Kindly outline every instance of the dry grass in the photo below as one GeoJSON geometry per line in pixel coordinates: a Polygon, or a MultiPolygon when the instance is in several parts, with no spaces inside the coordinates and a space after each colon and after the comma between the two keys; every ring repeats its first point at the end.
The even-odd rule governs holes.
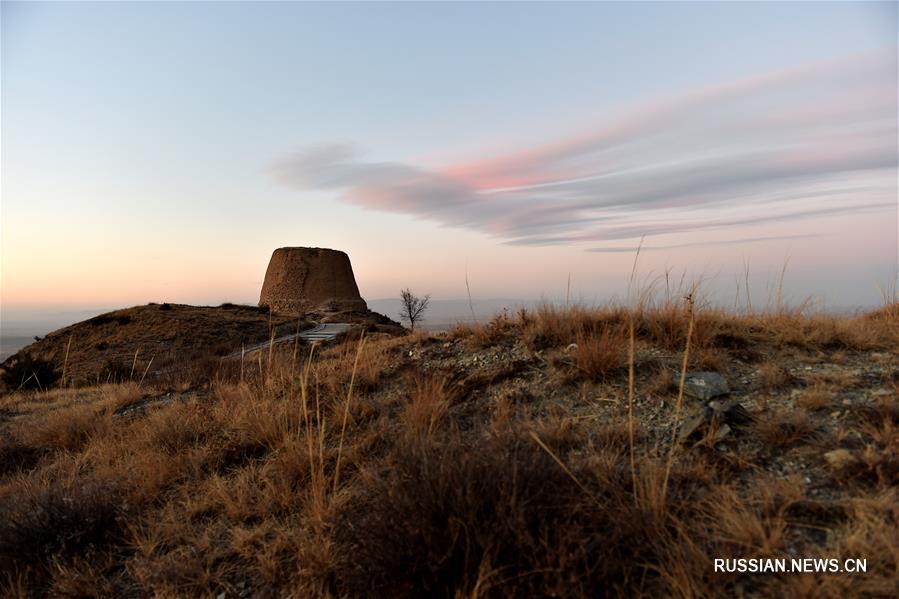
{"type": "Polygon", "coordinates": [[[666,397],[678,391],[678,383],[672,370],[663,367],[656,370],[654,378],[650,380],[646,388],[646,393],[652,396],[666,397]]]}
{"type": "Polygon", "coordinates": [[[800,393],[796,400],[796,404],[801,407],[808,410],[815,411],[825,410],[831,407],[835,401],[837,393],[833,386],[823,381],[818,381],[813,385],[800,393]]]}
{"type": "Polygon", "coordinates": [[[766,447],[783,449],[792,447],[800,443],[809,441],[815,436],[816,426],[814,421],[806,410],[802,408],[791,409],[772,409],[761,418],[757,418],[753,424],[754,432],[766,447]]]}
{"type": "Polygon", "coordinates": [[[583,329],[577,332],[575,339],[577,347],[574,352],[574,364],[581,376],[591,381],[597,382],[602,380],[624,366],[625,347],[627,342],[624,329],[619,326],[604,326],[601,330],[589,329],[583,329]]]}
{"type": "Polygon", "coordinates": [[[447,386],[445,379],[437,377],[417,376],[414,381],[409,399],[402,414],[402,419],[407,430],[413,434],[429,436],[435,432],[437,426],[449,408],[452,398],[447,386]]]}
{"type": "Polygon", "coordinates": [[[789,382],[789,375],[780,363],[773,361],[768,361],[759,366],[758,371],[759,381],[763,390],[770,392],[782,389],[789,382]]]}
{"type": "Polygon", "coordinates": [[[240,350],[241,346],[263,342],[269,339],[272,329],[280,327],[284,332],[307,328],[310,324],[289,316],[273,315],[256,307],[227,304],[217,307],[202,307],[174,304],[148,304],[107,313],[53,332],[24,350],[56,365],[59,371],[65,371],[65,381],[61,386],[76,385],[83,386],[110,382],[139,381],[146,375],[171,382],[172,389],[181,381],[208,380],[210,372],[223,356],[240,350]]]}
{"type": "Polygon", "coordinates": [[[325,349],[281,348],[253,356],[238,371],[206,373],[212,379],[183,392],[145,382],[0,396],[0,594],[12,596],[450,596],[465,597],[626,595],[631,596],[889,596],[895,588],[899,526],[895,488],[899,481],[899,406],[891,360],[877,358],[882,377],[816,375],[803,382],[782,374],[791,360],[836,356],[848,371],[875,363],[864,351],[894,354],[899,347],[890,314],[842,318],[788,314],[734,316],[696,306],[691,331],[690,308],[680,301],[656,308],[539,308],[438,338],[353,338],[325,349]],[[677,375],[684,363],[708,365],[715,355],[726,377],[760,375],[744,392],[770,405],[752,404],[754,424],[731,432],[723,444],[673,445],[674,398],[686,410],[677,375]],[[794,555],[869,559],[867,575],[806,574],[777,577],[713,573],[713,557],[781,557],[794,555]],[[830,414],[839,394],[848,389],[866,402],[837,422],[830,414]],[[835,471],[820,455],[837,446],[851,456],[835,471]],[[744,358],[753,352],[768,359],[758,364],[744,358]]]}

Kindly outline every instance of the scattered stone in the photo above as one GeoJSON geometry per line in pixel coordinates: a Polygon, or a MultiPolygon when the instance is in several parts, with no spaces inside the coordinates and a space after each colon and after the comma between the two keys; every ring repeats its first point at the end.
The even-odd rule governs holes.
{"type": "Polygon", "coordinates": [[[728,394],[730,391],[727,381],[720,374],[713,372],[693,372],[686,375],[685,386],[684,390],[687,395],[703,400],[709,400],[715,397],[728,394]]]}
{"type": "MultiPolygon", "coordinates": [[[[700,413],[691,417],[686,421],[678,438],[681,443],[685,443],[693,439],[697,439],[705,431],[707,431],[711,423],[704,413],[700,413]]],[[[720,424],[714,429],[714,433],[711,440],[712,446],[723,440],[733,430],[730,425],[726,424],[720,424]]]]}
{"type": "Polygon", "coordinates": [[[752,420],[752,415],[735,399],[730,400],[711,400],[693,414],[685,419],[678,437],[680,442],[683,443],[697,436],[714,424],[716,428],[712,440],[712,444],[716,444],[735,429],[740,427],[752,420]]]}
{"type": "Polygon", "coordinates": [[[681,428],[681,431],[679,435],[679,442],[684,443],[699,432],[703,428],[708,424],[704,411],[700,411],[687,419],[681,428]]]}
{"type": "Polygon", "coordinates": [[[748,423],[753,419],[751,414],[742,405],[736,398],[731,400],[712,400],[707,403],[707,409],[710,413],[710,418],[717,418],[718,421],[738,426],[748,423]]]}
{"type": "Polygon", "coordinates": [[[713,439],[713,444],[716,444],[722,440],[726,436],[731,432],[731,427],[727,424],[723,424],[716,429],[713,439]]]}
{"type": "Polygon", "coordinates": [[[169,392],[161,395],[143,397],[133,402],[121,406],[113,412],[113,416],[118,417],[130,417],[138,415],[146,411],[147,407],[154,403],[167,404],[172,402],[175,397],[173,393],[169,392]]]}

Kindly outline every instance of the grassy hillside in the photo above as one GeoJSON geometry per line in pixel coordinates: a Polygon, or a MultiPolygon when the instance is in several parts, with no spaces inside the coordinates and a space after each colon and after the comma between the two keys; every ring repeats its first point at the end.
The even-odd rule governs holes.
{"type": "MultiPolygon", "coordinates": [[[[141,377],[146,370],[149,375],[180,370],[185,366],[240,350],[241,346],[267,341],[273,327],[304,329],[311,325],[288,316],[272,315],[253,306],[227,304],[217,307],[204,307],[165,303],[131,307],[103,314],[52,332],[19,352],[49,362],[61,378],[64,370],[66,382],[82,386],[141,377]]],[[[11,364],[17,358],[14,354],[5,364],[11,364]]]]}
{"type": "Polygon", "coordinates": [[[673,303],[650,309],[555,309],[546,307],[436,336],[391,337],[377,334],[323,348],[284,348],[242,366],[199,373],[177,390],[129,383],[4,395],[0,404],[0,584],[12,596],[382,596],[386,597],[625,596],[895,596],[899,559],[899,315],[894,307],[854,318],[792,313],[738,315],[673,303]],[[715,573],[714,558],[814,557],[867,559],[867,573],[798,574],[715,573]],[[719,372],[732,388],[726,411],[684,394],[683,364],[690,371],[719,372]]]}

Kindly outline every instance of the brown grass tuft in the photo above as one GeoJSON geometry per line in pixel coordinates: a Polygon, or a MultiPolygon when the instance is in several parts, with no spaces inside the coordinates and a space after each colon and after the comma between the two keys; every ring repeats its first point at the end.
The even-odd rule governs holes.
{"type": "Polygon", "coordinates": [[[440,377],[418,376],[414,379],[411,393],[402,415],[402,420],[407,430],[416,435],[431,435],[449,408],[451,401],[451,397],[445,379],[440,377]]]}
{"type": "Polygon", "coordinates": [[[820,381],[809,387],[803,390],[798,396],[795,403],[800,407],[812,411],[819,411],[827,409],[832,406],[836,398],[836,393],[831,385],[820,381]]]}
{"type": "Polygon", "coordinates": [[[775,391],[781,389],[788,383],[790,379],[789,375],[779,363],[773,361],[769,361],[759,365],[758,370],[759,382],[763,390],[769,392],[775,391]]]}
{"type": "Polygon", "coordinates": [[[783,408],[777,408],[757,417],[753,424],[753,432],[758,436],[759,440],[768,447],[786,449],[813,439],[817,431],[817,427],[807,411],[802,408],[787,409],[783,408]]]}
{"type": "Polygon", "coordinates": [[[604,326],[599,329],[585,327],[578,331],[575,338],[577,346],[573,357],[575,366],[580,375],[587,380],[595,382],[601,382],[614,372],[623,367],[626,353],[627,342],[625,330],[620,326],[604,326]]]}

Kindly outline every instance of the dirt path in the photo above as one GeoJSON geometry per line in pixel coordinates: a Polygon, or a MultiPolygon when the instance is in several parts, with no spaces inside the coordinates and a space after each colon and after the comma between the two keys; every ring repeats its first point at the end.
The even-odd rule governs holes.
{"type": "Polygon", "coordinates": [[[272,344],[277,345],[293,341],[298,338],[308,343],[320,343],[333,340],[340,334],[349,330],[354,325],[347,323],[319,323],[313,327],[297,334],[291,334],[280,337],[245,348],[228,356],[229,358],[249,355],[258,351],[268,349],[272,344]]]}

